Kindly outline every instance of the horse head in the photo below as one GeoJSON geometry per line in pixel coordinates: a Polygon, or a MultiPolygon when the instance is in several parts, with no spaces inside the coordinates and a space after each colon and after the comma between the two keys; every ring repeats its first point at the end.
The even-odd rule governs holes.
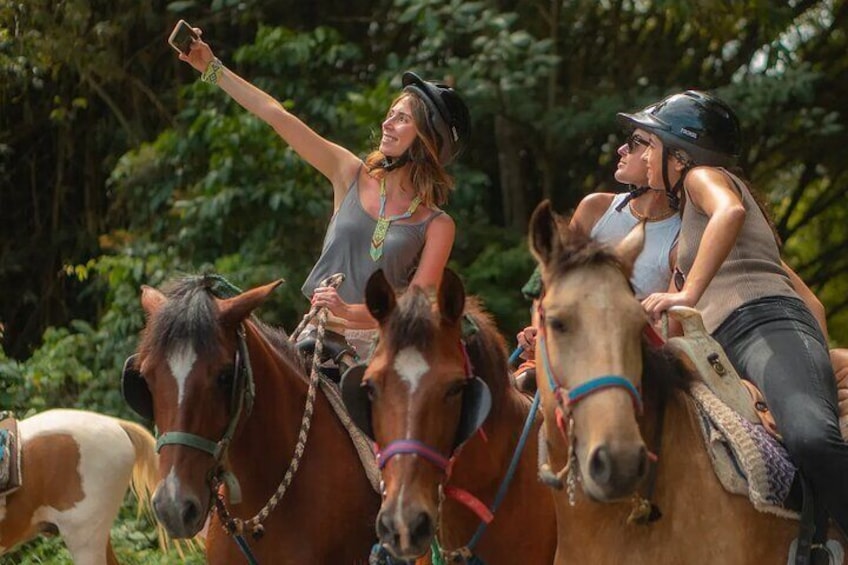
{"type": "MultiPolygon", "coordinates": [[[[146,286],[142,288],[141,302],[147,318],[137,355],[127,361],[123,378],[124,393],[131,406],[142,415],[154,421],[160,434],[157,445],[160,456],[160,483],[153,498],[154,512],[170,535],[176,538],[192,537],[203,527],[221,479],[226,476],[227,449],[235,434],[237,426],[249,412],[253,398],[252,374],[247,359],[243,322],[282,281],[255,288],[228,299],[216,298],[211,292],[212,281],[207,277],[194,277],[181,280],[165,292],[146,286]]],[[[228,482],[232,496],[235,483],[228,482]]]]}
{"type": "Polygon", "coordinates": [[[425,290],[413,286],[398,298],[380,270],[369,279],[366,289],[366,301],[369,311],[380,325],[379,340],[367,366],[352,369],[343,379],[343,397],[354,420],[379,446],[378,462],[383,478],[383,502],[375,525],[381,543],[398,558],[411,559],[425,554],[436,531],[444,485],[450,473],[451,459],[457,450],[483,423],[491,405],[491,394],[488,386],[472,373],[463,338],[462,320],[466,300],[462,283],[452,271],[446,270],[434,305],[425,290]]]}
{"type": "Polygon", "coordinates": [[[539,330],[536,349],[538,386],[543,393],[548,434],[557,428],[574,450],[585,491],[592,498],[602,501],[614,500],[631,494],[646,475],[648,468],[647,450],[640,433],[638,419],[641,409],[640,385],[643,369],[642,336],[648,319],[629,282],[632,266],[644,243],[644,227],[640,224],[613,251],[571,232],[547,201],[539,205],[532,216],[529,235],[531,249],[541,268],[544,292],[539,302],[536,323],[539,330]],[[559,413],[554,419],[552,405],[559,413]]]}

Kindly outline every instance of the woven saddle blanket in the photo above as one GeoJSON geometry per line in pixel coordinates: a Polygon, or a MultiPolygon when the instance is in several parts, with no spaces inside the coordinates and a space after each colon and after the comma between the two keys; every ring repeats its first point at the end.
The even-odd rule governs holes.
{"type": "Polygon", "coordinates": [[[22,484],[21,463],[21,445],[17,421],[9,412],[0,412],[0,497],[6,496],[19,488],[22,484]]]}
{"type": "Polygon", "coordinates": [[[785,447],[760,424],[751,422],[727,406],[703,383],[695,382],[689,391],[699,410],[702,435],[716,474],[723,487],[730,493],[747,496],[757,510],[788,518],[798,518],[798,513],[782,506],[788,495],[797,469],[790,460],[785,447]]]}

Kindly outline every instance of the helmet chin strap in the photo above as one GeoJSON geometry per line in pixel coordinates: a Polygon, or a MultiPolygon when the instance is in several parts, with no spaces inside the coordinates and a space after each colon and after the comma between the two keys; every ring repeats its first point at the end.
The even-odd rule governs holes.
{"type": "Polygon", "coordinates": [[[672,187],[669,178],[668,160],[671,155],[668,148],[664,146],[662,160],[663,161],[662,170],[663,180],[667,197],[669,201],[669,206],[676,211],[680,209],[680,192],[683,186],[685,177],[691,167],[687,166],[685,167],[676,183],[672,187]]]}
{"type": "Polygon", "coordinates": [[[621,212],[624,207],[632,200],[639,197],[647,192],[651,188],[647,186],[642,187],[638,187],[632,184],[628,184],[628,194],[616,208],[616,212],[621,212]]]}
{"type": "Polygon", "coordinates": [[[407,150],[404,154],[399,157],[395,158],[384,156],[380,166],[385,172],[390,172],[403,166],[411,160],[407,150]]]}

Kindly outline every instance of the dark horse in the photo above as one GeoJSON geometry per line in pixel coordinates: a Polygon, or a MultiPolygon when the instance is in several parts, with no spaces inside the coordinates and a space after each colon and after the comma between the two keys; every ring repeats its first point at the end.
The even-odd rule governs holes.
{"type": "Polygon", "coordinates": [[[552,562],[556,540],[552,494],[536,478],[536,437],[541,422],[538,417],[528,422],[529,438],[507,486],[502,486],[531,408],[531,401],[514,387],[510,376],[505,345],[493,322],[474,300],[466,300],[462,283],[454,273],[446,269],[435,303],[421,288],[412,287],[398,299],[380,270],[370,277],[366,290],[366,303],[372,316],[379,322],[379,342],[367,366],[346,374],[342,385],[345,402],[353,418],[371,435],[382,451],[378,455],[384,482],[384,496],[376,527],[381,543],[396,557],[411,560],[427,553],[435,536],[449,563],[475,556],[490,564],[526,563],[541,564],[552,562]],[[487,529],[476,535],[482,519],[452,496],[456,489],[469,493],[491,509],[501,487],[506,492],[487,529]]]}
{"type": "Polygon", "coordinates": [[[633,565],[665,563],[710,564],[786,564],[791,542],[798,533],[797,522],[759,511],[744,497],[727,493],[717,479],[702,439],[697,409],[687,391],[693,379],[678,363],[643,343],[643,332],[649,321],[628,282],[633,261],[643,246],[644,231],[637,229],[620,244],[617,254],[590,241],[578,241],[559,226],[564,223],[545,202],[534,212],[530,229],[531,248],[540,265],[545,291],[535,322],[539,330],[536,349],[538,389],[542,392],[548,452],[553,470],[563,469],[571,461],[571,473],[582,478],[582,492],[575,493],[573,506],[566,491],[555,492],[559,540],[556,563],[626,564],[633,565]],[[628,525],[633,499],[649,471],[649,449],[659,454],[652,499],[662,513],[658,520],[642,525],[628,525]],[[557,406],[562,414],[558,426],[557,406]]]}
{"type": "MultiPolygon", "coordinates": [[[[299,439],[299,426],[307,401],[309,377],[297,352],[280,331],[269,328],[250,315],[281,282],[277,281],[222,300],[212,295],[210,276],[182,279],[165,292],[143,286],[141,301],[148,318],[134,364],[141,372],[136,383],[125,373],[125,386],[135,407],[150,412],[159,431],[160,483],[152,501],[156,515],[171,536],[182,539],[197,534],[203,527],[219,493],[216,478],[228,471],[234,476],[220,492],[231,496],[240,492],[240,502],[227,505],[228,514],[245,520],[257,515],[281,483],[293,457],[299,457],[299,468],[281,501],[264,520],[264,536],[257,540],[246,530],[243,536],[259,563],[351,563],[365,559],[374,540],[372,525],[380,500],[369,483],[352,441],[323,393],[314,397],[314,420],[305,445],[299,439]]],[[[236,563],[244,560],[237,545],[223,528],[219,511],[213,513],[206,544],[208,563],[236,563]]]]}

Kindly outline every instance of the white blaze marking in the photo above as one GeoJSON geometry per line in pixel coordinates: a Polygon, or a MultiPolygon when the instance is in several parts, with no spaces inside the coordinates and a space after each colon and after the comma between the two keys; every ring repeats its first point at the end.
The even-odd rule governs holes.
{"type": "Polygon", "coordinates": [[[185,394],[185,387],[186,381],[197,358],[196,353],[191,346],[186,343],[170,351],[168,358],[168,363],[177,385],[178,389],[178,407],[181,403],[185,394]]]}
{"type": "Polygon", "coordinates": [[[394,362],[394,368],[402,380],[406,382],[410,389],[410,394],[414,394],[420,382],[422,376],[428,372],[430,368],[428,363],[417,349],[413,348],[405,348],[396,355],[394,362]]]}
{"type": "Polygon", "coordinates": [[[171,470],[166,478],[163,482],[163,486],[168,496],[171,500],[177,500],[181,487],[180,481],[176,474],[175,468],[172,466],[171,470]]]}

